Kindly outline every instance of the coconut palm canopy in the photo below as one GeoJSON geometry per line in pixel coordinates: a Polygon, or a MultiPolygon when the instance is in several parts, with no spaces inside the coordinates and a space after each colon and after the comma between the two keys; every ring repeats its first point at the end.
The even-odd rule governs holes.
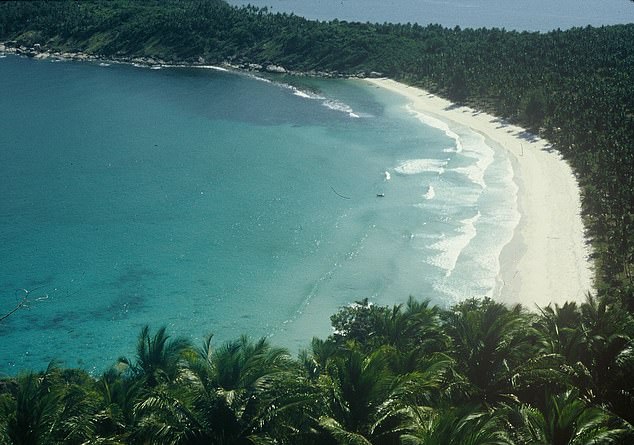
{"type": "Polygon", "coordinates": [[[182,338],[171,338],[163,326],[153,333],[147,325],[141,330],[135,359],[121,359],[99,378],[90,377],[85,371],[63,368],[53,362],[45,371],[5,379],[0,389],[0,443],[28,443],[285,444],[554,444],[629,443],[634,439],[633,410],[634,355],[632,351],[632,318],[616,306],[600,304],[590,297],[586,303],[542,308],[540,313],[530,313],[518,306],[510,308],[490,300],[468,300],[446,310],[410,298],[407,304],[381,308],[364,300],[343,308],[332,317],[334,333],[326,339],[316,339],[296,358],[264,339],[254,340],[244,337],[215,346],[210,335],[198,348],[182,338]]]}

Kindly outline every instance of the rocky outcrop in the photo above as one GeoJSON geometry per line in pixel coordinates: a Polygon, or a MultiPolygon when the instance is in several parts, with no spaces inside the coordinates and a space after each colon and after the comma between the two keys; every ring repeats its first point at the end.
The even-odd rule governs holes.
{"type": "MultiPolygon", "coordinates": [[[[13,54],[40,59],[47,59],[85,61],[104,63],[118,63],[146,67],[193,66],[206,66],[209,62],[202,57],[187,62],[178,60],[170,61],[148,56],[105,56],[85,53],[80,50],[62,51],[56,51],[43,44],[36,43],[31,46],[20,45],[15,41],[0,42],[0,54],[13,54]]],[[[376,77],[383,77],[382,73],[373,72],[369,74],[361,72],[353,75],[336,71],[319,71],[315,70],[305,71],[294,71],[277,64],[269,62],[262,64],[245,61],[236,62],[232,60],[219,64],[227,68],[242,71],[259,72],[273,74],[287,74],[295,76],[303,76],[327,78],[376,77]]]]}
{"type": "Polygon", "coordinates": [[[284,67],[277,65],[271,64],[266,66],[266,71],[272,73],[284,74],[288,72],[287,71],[284,67]]]}

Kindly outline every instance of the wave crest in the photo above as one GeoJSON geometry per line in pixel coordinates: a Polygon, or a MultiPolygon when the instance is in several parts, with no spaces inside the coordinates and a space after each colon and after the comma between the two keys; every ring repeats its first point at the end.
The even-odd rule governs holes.
{"type": "Polygon", "coordinates": [[[404,175],[410,175],[419,174],[427,172],[435,172],[439,174],[444,173],[448,160],[430,159],[412,159],[410,160],[404,161],[393,169],[398,173],[404,175]]]}
{"type": "Polygon", "coordinates": [[[437,255],[431,258],[431,264],[443,269],[446,271],[445,276],[449,277],[455,268],[457,261],[464,249],[468,246],[472,239],[476,236],[477,232],[475,225],[481,216],[479,210],[475,216],[460,221],[460,226],[457,230],[458,234],[454,236],[444,236],[429,247],[440,252],[437,255]]]}
{"type": "Polygon", "coordinates": [[[427,200],[430,200],[434,198],[435,196],[435,190],[431,184],[430,186],[429,184],[427,192],[422,196],[427,200]]]}

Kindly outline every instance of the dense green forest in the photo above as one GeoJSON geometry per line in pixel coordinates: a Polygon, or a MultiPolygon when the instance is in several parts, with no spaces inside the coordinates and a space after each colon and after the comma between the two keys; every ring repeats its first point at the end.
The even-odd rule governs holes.
{"type": "Polygon", "coordinates": [[[0,443],[151,443],[550,444],[633,443],[634,383],[634,191],[634,24],[538,33],[516,32],[499,29],[447,29],[437,25],[319,22],[251,7],[234,8],[219,0],[4,2],[0,4],[0,40],[24,53],[66,51],[116,59],[143,57],[174,63],[275,64],[296,72],[354,75],[377,72],[511,120],[547,138],[571,163],[582,187],[584,219],[596,258],[596,295],[583,304],[543,308],[539,314],[485,300],[469,300],[447,310],[414,301],[393,308],[375,307],[364,301],[340,311],[332,317],[335,334],[325,340],[316,339],[298,359],[264,341],[241,339],[214,347],[210,341],[196,348],[183,339],[169,339],[164,330],[141,332],[135,359],[120,361],[99,378],[52,364],[44,373],[29,373],[0,382],[0,443]]]}
{"type": "Polygon", "coordinates": [[[488,300],[467,300],[446,311],[411,298],[405,306],[376,307],[363,300],[330,317],[335,331],[327,340],[316,339],[297,359],[263,339],[254,342],[245,337],[215,346],[210,335],[198,348],[182,338],[171,339],[163,327],[152,333],[146,326],[139,335],[135,359],[122,359],[97,379],[80,370],[63,369],[52,363],[45,372],[24,374],[4,381],[0,389],[0,442],[19,444],[151,443],[162,444],[415,444],[427,445],[582,444],[634,443],[632,379],[634,358],[627,332],[632,333],[632,319],[628,314],[593,299],[579,307],[573,303],[532,313],[488,300]]]}

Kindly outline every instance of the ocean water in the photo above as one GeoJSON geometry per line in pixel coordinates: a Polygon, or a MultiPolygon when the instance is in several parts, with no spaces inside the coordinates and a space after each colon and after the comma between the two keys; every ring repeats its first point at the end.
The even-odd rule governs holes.
{"type": "Polygon", "coordinates": [[[232,5],[245,5],[249,4],[259,7],[266,7],[273,12],[286,12],[317,20],[331,20],[336,19],[350,21],[380,23],[417,23],[424,25],[432,23],[452,28],[458,26],[465,28],[502,28],[521,31],[546,31],[591,25],[598,26],[630,23],[634,22],[634,3],[629,0],[605,0],[600,2],[593,0],[423,0],[321,0],[317,2],[309,0],[227,0],[232,5]]]}
{"type": "Polygon", "coordinates": [[[270,336],[273,342],[295,351],[308,346],[311,337],[329,335],[329,316],[342,306],[366,297],[376,304],[401,304],[411,295],[445,306],[467,297],[493,295],[499,268],[498,255],[518,224],[517,192],[507,154],[467,128],[456,128],[408,109],[406,100],[361,81],[278,77],[266,79],[214,69],[167,68],[154,70],[117,65],[29,60],[11,56],[0,59],[0,313],[5,314],[28,292],[28,305],[0,323],[0,374],[11,374],[27,368],[40,369],[53,359],[99,373],[122,355],[133,358],[137,335],[145,324],[199,341],[210,332],[218,343],[245,333],[253,337],[270,336]]]}

